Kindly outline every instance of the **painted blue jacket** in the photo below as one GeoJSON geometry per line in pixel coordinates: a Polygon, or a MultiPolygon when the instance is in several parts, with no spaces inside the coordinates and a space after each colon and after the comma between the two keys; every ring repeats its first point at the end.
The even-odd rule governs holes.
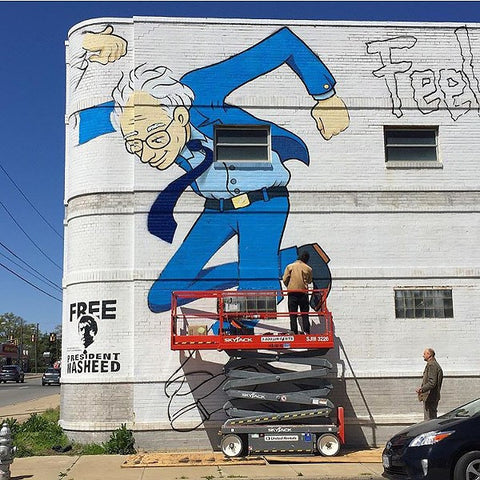
{"type": "Polygon", "coordinates": [[[238,107],[227,104],[224,99],[239,87],[277,68],[286,63],[296,74],[304,84],[309,94],[317,99],[327,98],[333,94],[335,82],[330,72],[318,57],[296,36],[288,28],[284,27],[264,40],[248,49],[221,62],[189,72],[181,78],[181,82],[191,88],[195,96],[190,112],[190,120],[193,125],[209,138],[213,138],[213,126],[217,124],[242,125],[269,124],[271,128],[272,142],[272,149],[278,153],[282,162],[291,159],[298,159],[307,164],[309,163],[308,151],[304,142],[294,134],[272,123],[257,118],[238,107]]]}
{"type": "MultiPolygon", "coordinates": [[[[180,81],[191,88],[195,96],[190,112],[190,120],[193,126],[210,138],[213,138],[213,125],[218,124],[241,125],[270,124],[272,139],[272,149],[278,153],[282,162],[291,159],[298,159],[306,164],[310,163],[306,145],[299,137],[275,124],[257,118],[238,107],[227,104],[224,99],[239,87],[285,64],[290,67],[304,84],[309,94],[317,99],[327,98],[333,94],[335,81],[329,71],[316,54],[309,49],[304,42],[291,32],[288,28],[284,27],[269,37],[248,49],[221,62],[189,72],[180,81]]],[[[80,122],[79,143],[81,144],[101,135],[114,131],[109,119],[114,106],[113,101],[80,112],[80,122]]]]}

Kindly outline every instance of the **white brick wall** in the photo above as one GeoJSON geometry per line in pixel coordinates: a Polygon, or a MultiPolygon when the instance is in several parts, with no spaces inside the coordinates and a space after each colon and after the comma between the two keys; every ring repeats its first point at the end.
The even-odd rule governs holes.
{"type": "MultiPolygon", "coordinates": [[[[479,311],[480,236],[479,199],[480,121],[474,98],[469,111],[454,121],[445,105],[431,114],[423,115],[414,103],[410,72],[432,69],[438,81],[441,69],[468,70],[468,62],[462,65],[461,48],[466,59],[465,40],[461,46],[454,33],[462,25],[426,24],[337,23],[293,21],[287,24],[324,62],[337,80],[336,91],[347,103],[351,121],[348,130],[326,143],[317,130],[309,112],[314,103],[295,74],[285,65],[239,88],[226,99],[260,118],[270,120],[302,137],[310,150],[311,166],[288,161],[291,208],[281,247],[318,242],[330,256],[333,285],[328,303],[335,317],[337,348],[329,354],[337,367],[337,374],[352,382],[360,377],[371,396],[390,378],[404,378],[398,389],[390,382],[399,402],[411,406],[401,413],[417,419],[410,389],[423,369],[421,354],[425,346],[434,346],[447,377],[455,378],[455,387],[478,380],[479,353],[475,343],[480,332],[475,312],[479,311]],[[385,168],[383,125],[438,126],[441,169],[389,169],[385,168]],[[394,287],[448,287],[453,289],[454,319],[395,320],[394,287]],[[384,79],[372,74],[382,66],[379,55],[367,53],[367,43],[403,36],[415,37],[414,47],[392,51],[393,62],[412,62],[409,72],[396,75],[402,116],[393,115],[391,98],[384,79]]],[[[272,34],[286,24],[279,21],[162,19],[92,20],[73,28],[69,34],[67,86],[66,223],[63,355],[83,352],[76,322],[69,322],[70,303],[116,299],[116,319],[99,322],[99,332],[88,352],[120,352],[123,368],[114,374],[63,374],[62,423],[72,435],[109,429],[125,420],[138,431],[162,430],[166,439],[170,429],[164,385],[183,359],[170,349],[170,313],[151,314],[146,301],[149,288],[170,259],[204,207],[202,199],[190,191],[183,195],[175,211],[178,228],[172,246],[147,233],[146,216],[158,192],[181,173],[177,166],[162,172],[148,167],[126,152],[120,133],[114,132],[78,146],[78,111],[111,100],[111,92],[121,74],[144,62],[169,66],[177,78],[190,70],[224,60],[272,34]],[[81,51],[81,40],[84,30],[101,31],[107,23],[114,26],[114,32],[128,40],[127,56],[108,66],[90,63],[80,82],[71,67],[81,51]],[[87,421],[78,409],[79,405],[96,405],[87,421]]],[[[223,352],[202,352],[194,365],[218,371],[228,357],[223,352]]],[[[362,396],[341,388],[338,402],[352,405],[350,422],[360,415],[362,396]]],[[[231,240],[208,265],[226,263],[236,257],[236,239],[231,240]]],[[[396,410],[388,398],[370,400],[376,415],[395,416],[396,410]]],[[[477,24],[467,26],[473,58],[480,58],[480,31],[477,24]]],[[[195,408],[181,418],[182,425],[197,425],[199,417],[195,408]]],[[[444,410],[458,403],[447,381],[444,410]]],[[[478,82],[470,71],[471,86],[480,100],[478,82]]],[[[209,398],[212,408],[222,406],[221,395],[209,398]]],[[[193,397],[186,395],[178,405],[188,405],[193,397]]]]}

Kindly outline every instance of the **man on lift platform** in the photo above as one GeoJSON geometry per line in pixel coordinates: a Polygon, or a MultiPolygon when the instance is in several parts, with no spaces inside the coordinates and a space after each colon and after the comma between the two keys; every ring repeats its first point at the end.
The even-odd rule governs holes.
{"type": "Polygon", "coordinates": [[[290,329],[294,334],[298,334],[297,313],[299,307],[302,318],[302,326],[304,334],[310,334],[310,326],[308,313],[309,309],[309,302],[307,293],[309,284],[313,282],[312,275],[312,268],[307,263],[310,257],[308,252],[302,251],[295,262],[287,265],[283,277],[283,281],[288,290],[288,309],[290,313],[290,329]]]}

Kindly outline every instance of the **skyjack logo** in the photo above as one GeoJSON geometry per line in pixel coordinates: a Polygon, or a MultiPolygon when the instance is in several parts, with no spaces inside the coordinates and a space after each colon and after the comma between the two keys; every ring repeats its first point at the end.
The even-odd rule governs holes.
{"type": "Polygon", "coordinates": [[[266,431],[273,433],[290,432],[292,431],[292,428],[284,427],[271,427],[266,431]]]}
{"type": "Polygon", "coordinates": [[[265,399],[266,397],[265,395],[254,393],[256,392],[252,392],[250,393],[242,393],[242,398],[259,399],[265,399]]]}
{"type": "Polygon", "coordinates": [[[246,337],[226,337],[224,340],[225,342],[238,343],[242,342],[245,343],[250,343],[253,341],[252,338],[246,337]]]}

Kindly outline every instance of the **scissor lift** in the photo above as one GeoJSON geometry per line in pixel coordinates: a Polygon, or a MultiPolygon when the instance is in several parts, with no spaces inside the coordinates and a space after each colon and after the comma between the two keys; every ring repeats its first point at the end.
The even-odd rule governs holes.
{"type": "Polygon", "coordinates": [[[289,331],[290,313],[278,311],[277,304],[288,293],[284,291],[198,291],[172,292],[172,328],[171,349],[176,350],[223,350],[231,357],[224,368],[227,380],[222,387],[229,399],[223,407],[228,419],[221,428],[221,449],[226,456],[233,457],[255,453],[286,454],[313,454],[317,452],[326,456],[336,455],[344,441],[344,416],[342,407],[335,408],[327,397],[332,387],[327,378],[332,366],[323,356],[334,344],[332,316],[326,305],[327,290],[310,290],[310,294],[318,311],[308,312],[312,334],[293,334],[289,331]],[[181,306],[194,301],[193,306],[181,306]]]}

